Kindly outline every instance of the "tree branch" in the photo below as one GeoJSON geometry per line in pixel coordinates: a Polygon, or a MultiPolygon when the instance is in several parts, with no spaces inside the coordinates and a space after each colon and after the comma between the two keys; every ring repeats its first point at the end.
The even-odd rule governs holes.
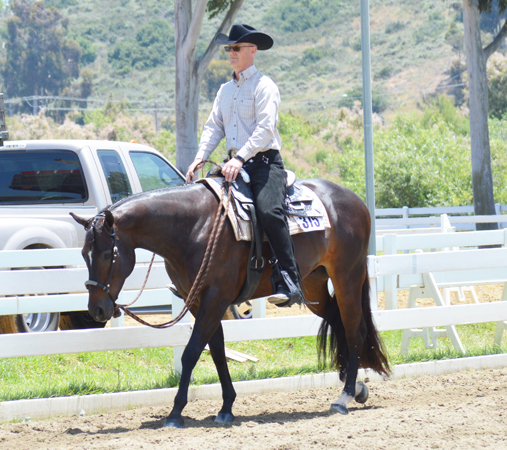
{"type": "MultiPolygon", "coordinates": [[[[228,30],[232,25],[241,7],[245,0],[234,0],[222,22],[217,31],[217,33],[223,33],[228,30]]],[[[200,61],[198,65],[198,75],[200,81],[204,73],[208,67],[217,51],[218,46],[213,38],[200,61]]]]}
{"type": "Polygon", "coordinates": [[[486,60],[495,52],[496,52],[503,42],[504,39],[507,35],[507,18],[502,28],[500,31],[490,44],[484,48],[484,53],[486,60]]]}
{"type": "Polygon", "coordinates": [[[187,53],[191,48],[196,46],[200,33],[208,1],[209,0],[197,0],[192,17],[191,21],[189,25],[188,31],[183,44],[185,53],[187,53]]]}

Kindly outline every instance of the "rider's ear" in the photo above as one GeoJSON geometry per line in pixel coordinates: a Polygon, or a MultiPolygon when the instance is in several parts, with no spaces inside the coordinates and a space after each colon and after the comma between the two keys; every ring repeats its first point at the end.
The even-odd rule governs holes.
{"type": "Polygon", "coordinates": [[[112,233],[114,230],[114,217],[110,211],[106,209],[105,214],[105,218],[104,225],[108,231],[108,232],[112,233]]]}

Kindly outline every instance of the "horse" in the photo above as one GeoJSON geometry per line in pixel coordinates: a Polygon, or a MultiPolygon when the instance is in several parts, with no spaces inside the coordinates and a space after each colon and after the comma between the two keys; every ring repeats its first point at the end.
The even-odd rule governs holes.
{"type": "MultiPolygon", "coordinates": [[[[347,188],[326,180],[310,179],[300,182],[315,192],[326,208],[331,228],[293,235],[296,257],[303,281],[302,285],[309,309],[323,319],[318,335],[319,357],[329,355],[332,365],[337,369],[344,387],[339,399],[330,406],[332,411],[347,415],[349,403],[353,400],[364,404],[369,396],[365,383],[356,381],[359,367],[370,368],[382,375],[388,375],[390,370],[380,337],[372,319],[367,268],[367,253],[371,224],[369,211],[361,198],[347,188]],[[330,294],[328,287],[330,277],[335,293],[330,294]]],[[[97,322],[105,322],[113,316],[117,299],[125,280],[135,267],[135,248],[143,248],[164,258],[166,271],[181,296],[187,298],[201,265],[219,206],[219,198],[203,183],[194,183],[186,185],[145,192],[120,200],[91,219],[73,216],[87,230],[82,253],[89,272],[89,313],[97,322]]],[[[187,403],[192,371],[207,343],[218,373],[223,395],[223,405],[214,422],[229,423],[234,420],[232,408],[236,395],[227,365],[221,320],[229,307],[238,296],[245,282],[250,243],[236,240],[231,223],[226,219],[207,276],[190,310],[195,319],[192,334],[182,356],[182,369],[179,386],[172,410],[164,425],[170,427],[183,427],[182,411],[187,403]]],[[[271,267],[267,263],[253,299],[271,295],[271,267]]],[[[262,250],[266,259],[271,257],[270,246],[264,242],[262,250]]]]}

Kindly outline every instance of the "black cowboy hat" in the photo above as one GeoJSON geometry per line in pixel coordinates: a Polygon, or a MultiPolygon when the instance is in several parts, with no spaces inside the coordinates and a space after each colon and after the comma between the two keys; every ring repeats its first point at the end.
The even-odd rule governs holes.
{"type": "Polygon", "coordinates": [[[248,25],[244,24],[234,24],[232,27],[228,36],[222,33],[216,33],[215,42],[219,45],[232,45],[240,43],[250,43],[256,45],[259,50],[269,50],[273,45],[273,40],[269,35],[260,32],[248,25]]]}

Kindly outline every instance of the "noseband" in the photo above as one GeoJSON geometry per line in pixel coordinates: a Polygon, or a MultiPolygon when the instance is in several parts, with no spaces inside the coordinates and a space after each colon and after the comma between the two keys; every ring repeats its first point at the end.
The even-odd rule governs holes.
{"type": "MultiPolygon", "coordinates": [[[[93,286],[100,288],[108,294],[113,303],[117,302],[112,296],[110,290],[110,285],[112,278],[113,270],[113,266],[115,262],[118,255],[118,249],[116,245],[117,235],[113,224],[112,232],[109,232],[105,226],[104,229],[108,235],[113,238],[112,251],[112,259],[110,269],[109,278],[105,286],[93,280],[89,280],[85,281],[85,285],[88,291],[93,286]]],[[[88,229],[91,227],[95,232],[95,226],[97,222],[101,217],[105,217],[105,213],[100,213],[91,220],[91,225],[87,224],[84,229],[88,229]]]]}

